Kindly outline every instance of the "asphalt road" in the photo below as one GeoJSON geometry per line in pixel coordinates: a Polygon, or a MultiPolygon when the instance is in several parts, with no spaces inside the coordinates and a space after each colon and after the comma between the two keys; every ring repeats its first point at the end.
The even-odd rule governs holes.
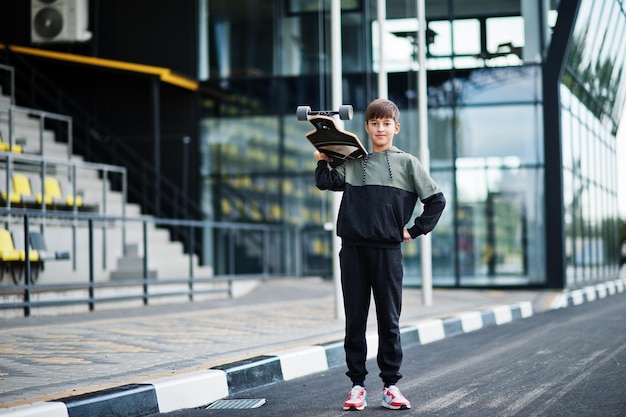
{"type": "Polygon", "coordinates": [[[350,387],[342,365],[324,372],[243,392],[230,399],[266,399],[266,404],[255,409],[215,410],[197,409],[160,414],[171,417],[228,416],[309,416],[313,417],[342,416],[353,413],[371,416],[395,415],[484,417],[489,416],[591,416],[595,417],[626,416],[626,293],[578,306],[539,314],[527,319],[450,338],[427,345],[404,348],[405,358],[402,370],[405,376],[398,385],[412,404],[411,410],[393,411],[381,408],[380,383],[375,361],[368,361],[368,407],[362,412],[343,412],[341,407],[350,387]]]}

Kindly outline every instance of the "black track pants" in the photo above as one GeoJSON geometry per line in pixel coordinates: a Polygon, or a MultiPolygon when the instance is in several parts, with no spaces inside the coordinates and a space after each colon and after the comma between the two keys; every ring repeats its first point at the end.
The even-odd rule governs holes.
{"type": "Polygon", "coordinates": [[[340,252],[341,277],[346,321],[346,333],[344,345],[348,370],[346,374],[353,383],[363,383],[367,374],[366,366],[367,346],[365,337],[371,296],[373,293],[377,317],[379,342],[377,358],[381,378],[386,385],[395,384],[402,376],[399,370],[402,362],[402,353],[399,324],[402,298],[402,283],[403,273],[401,248],[389,249],[353,246],[343,246],[340,252]]]}

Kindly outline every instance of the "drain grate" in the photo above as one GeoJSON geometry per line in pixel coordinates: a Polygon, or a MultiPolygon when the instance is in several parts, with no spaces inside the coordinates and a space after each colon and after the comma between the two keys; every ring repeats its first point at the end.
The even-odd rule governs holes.
{"type": "Polygon", "coordinates": [[[251,409],[260,407],[266,403],[266,399],[235,399],[231,400],[219,400],[209,405],[206,409],[251,409]]]}

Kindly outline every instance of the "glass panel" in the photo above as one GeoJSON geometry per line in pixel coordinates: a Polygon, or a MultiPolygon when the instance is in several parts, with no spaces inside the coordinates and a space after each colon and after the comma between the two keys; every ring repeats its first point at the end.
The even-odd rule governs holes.
{"type": "Polygon", "coordinates": [[[542,158],[541,121],[540,107],[529,105],[502,105],[497,107],[488,106],[482,107],[468,107],[460,108],[458,112],[458,122],[457,155],[465,159],[490,157],[499,164],[506,166],[517,167],[522,164],[533,164],[541,162],[542,158]]]}
{"type": "Polygon", "coordinates": [[[366,64],[369,53],[368,48],[364,39],[366,37],[365,30],[365,26],[363,22],[363,15],[359,13],[344,13],[341,20],[342,34],[342,66],[345,73],[363,72],[369,69],[366,64]]]}
{"type": "MultiPolygon", "coordinates": [[[[433,280],[434,285],[452,286],[455,285],[454,271],[455,269],[454,254],[454,239],[453,230],[454,214],[452,208],[452,187],[453,176],[449,170],[432,172],[433,178],[441,188],[448,201],[447,207],[444,211],[435,231],[432,235],[432,258],[433,280]]],[[[407,244],[402,244],[405,272],[404,285],[421,285],[421,271],[420,244],[421,240],[417,239],[407,244]]]]}
{"type": "Polygon", "coordinates": [[[429,30],[433,31],[434,36],[433,41],[429,46],[427,58],[427,65],[429,70],[444,69],[448,69],[452,68],[452,62],[451,58],[452,52],[452,42],[451,25],[449,21],[432,21],[428,23],[429,30]]]}
{"type": "Polygon", "coordinates": [[[480,30],[480,22],[476,19],[464,19],[460,20],[456,20],[452,22],[452,26],[454,38],[454,55],[477,55],[481,53],[480,30]]]}
{"type": "Polygon", "coordinates": [[[264,172],[275,172],[279,170],[278,140],[278,122],[276,118],[253,117],[237,119],[237,124],[228,119],[208,119],[203,122],[204,132],[204,155],[203,160],[206,165],[204,171],[209,173],[209,180],[212,185],[213,205],[216,220],[241,221],[273,221],[280,220],[281,211],[280,202],[280,182],[276,177],[263,175],[264,172]]]}
{"type": "Polygon", "coordinates": [[[217,78],[268,75],[274,74],[274,48],[277,43],[274,38],[277,18],[273,8],[258,2],[248,2],[244,0],[231,0],[227,2],[209,2],[209,46],[210,78],[217,78]]]}
{"type": "Polygon", "coordinates": [[[577,74],[582,75],[586,68],[591,68],[593,58],[596,52],[592,48],[584,46],[590,44],[595,34],[595,28],[591,25],[598,21],[599,17],[602,12],[604,1],[601,0],[594,5],[592,1],[582,1],[576,23],[573,37],[575,44],[570,52],[570,63],[577,74]]]}
{"type": "MultiPolygon", "coordinates": [[[[385,33],[383,39],[383,57],[385,64],[385,70],[392,73],[417,69],[418,56],[417,53],[417,33],[418,27],[416,19],[394,19],[385,21],[385,33]]],[[[379,72],[380,48],[380,44],[379,34],[380,28],[378,20],[372,21],[372,55],[374,71],[379,72]]]]}
{"type": "Polygon", "coordinates": [[[575,260],[575,246],[574,242],[576,237],[576,233],[574,221],[574,207],[576,203],[573,187],[573,173],[569,170],[565,170],[563,173],[563,194],[564,208],[565,236],[566,273],[568,281],[575,278],[574,272],[575,260]]]}
{"type": "Polygon", "coordinates": [[[507,285],[524,284],[530,281],[541,282],[545,279],[542,266],[543,256],[540,251],[543,246],[543,211],[539,203],[542,188],[538,170],[510,169],[490,165],[486,159],[482,165],[473,160],[459,159],[457,175],[458,205],[457,211],[458,227],[459,266],[462,285],[473,285],[492,284],[507,285]]]}
{"type": "Polygon", "coordinates": [[[593,52],[587,55],[589,66],[589,68],[598,68],[599,57],[599,52],[601,51],[606,34],[606,27],[611,15],[611,6],[614,0],[601,0],[593,6],[599,8],[599,14],[592,17],[592,18],[589,22],[589,31],[587,36],[585,48],[593,52]],[[596,21],[593,17],[597,17],[596,21]]]}
{"type": "Polygon", "coordinates": [[[530,65],[521,67],[476,70],[472,72],[467,80],[455,80],[459,97],[459,102],[465,104],[513,103],[520,102],[536,102],[542,99],[541,70],[540,66],[530,65]]]}
{"type": "Polygon", "coordinates": [[[524,22],[522,16],[513,16],[511,17],[495,17],[486,19],[486,29],[487,37],[486,42],[488,55],[491,59],[489,61],[488,66],[503,66],[520,65],[523,63],[522,58],[522,50],[525,44],[524,33],[524,22]]]}
{"type": "MultiPolygon", "coordinates": [[[[293,14],[314,13],[324,9],[324,2],[320,2],[319,0],[287,0],[288,9],[288,13],[293,14]]],[[[361,0],[341,0],[340,5],[342,11],[357,11],[361,9],[361,0]]]]}
{"type": "Polygon", "coordinates": [[[570,139],[572,144],[573,172],[564,169],[564,195],[566,230],[567,276],[569,284],[606,279],[614,276],[616,268],[613,260],[617,255],[616,231],[617,199],[616,184],[614,178],[616,167],[615,139],[608,126],[598,119],[597,115],[582,102],[578,95],[569,93],[565,87],[561,87],[562,97],[566,98],[565,104],[571,108],[573,115],[568,115],[568,108],[563,106],[564,120],[568,120],[571,129],[563,129],[563,144],[570,139]]]}
{"type": "Polygon", "coordinates": [[[447,108],[433,109],[429,111],[429,118],[428,122],[429,134],[429,145],[431,164],[431,168],[452,168],[454,164],[453,141],[454,127],[453,114],[451,109],[447,108]]]}
{"type": "Polygon", "coordinates": [[[622,77],[626,51],[622,44],[626,31],[626,17],[623,10],[623,6],[614,0],[604,0],[598,1],[582,0],[574,31],[573,40],[568,59],[568,70],[573,73],[573,77],[567,74],[564,80],[570,87],[574,94],[588,106],[595,115],[613,128],[619,123],[626,97],[623,93],[626,88],[626,79],[622,77]],[[603,118],[603,114],[611,118],[603,118]]]}
{"type": "MultiPolygon", "coordinates": [[[[579,173],[581,168],[581,156],[580,133],[580,124],[578,119],[572,114],[571,135],[571,142],[572,164],[573,170],[575,173],[579,173]]],[[[573,110],[575,106],[571,109],[573,110]]]]}
{"type": "Polygon", "coordinates": [[[610,86],[608,93],[614,95],[608,100],[613,104],[612,115],[614,120],[620,120],[624,103],[626,100],[626,84],[624,76],[624,69],[626,57],[626,48],[624,48],[623,41],[626,37],[626,12],[616,12],[617,23],[612,35],[614,39],[613,47],[607,58],[612,63],[612,72],[609,79],[603,85],[610,86]]]}
{"type": "MultiPolygon", "coordinates": [[[[438,109],[429,109],[428,116],[428,137],[431,168],[447,168],[449,169],[453,167],[453,122],[451,109],[447,108],[440,108],[438,109]]],[[[415,108],[409,109],[401,109],[401,129],[399,134],[394,139],[394,145],[409,153],[419,156],[420,150],[419,127],[419,117],[415,108]]],[[[345,124],[347,128],[355,125],[355,130],[351,130],[362,138],[367,136],[363,133],[363,117],[361,112],[356,123],[345,124]]],[[[365,147],[369,147],[369,143],[367,143],[365,147]]]]}
{"type": "Polygon", "coordinates": [[[571,115],[568,111],[564,109],[561,116],[562,118],[561,124],[562,130],[562,139],[561,143],[562,149],[562,159],[563,167],[567,169],[573,169],[572,160],[572,148],[571,137],[572,139],[571,124],[572,124],[571,115]]]}
{"type": "Polygon", "coordinates": [[[445,284],[446,282],[453,283],[455,264],[454,260],[456,256],[454,249],[454,214],[452,201],[453,197],[453,175],[450,170],[443,171],[432,171],[433,178],[441,188],[448,201],[447,207],[444,211],[435,231],[432,235],[432,253],[433,281],[436,285],[445,284]]]}

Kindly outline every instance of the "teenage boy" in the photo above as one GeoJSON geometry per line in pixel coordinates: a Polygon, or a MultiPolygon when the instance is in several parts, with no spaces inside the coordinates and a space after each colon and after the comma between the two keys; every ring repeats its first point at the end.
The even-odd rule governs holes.
{"type": "Polygon", "coordinates": [[[365,385],[367,348],[366,331],[370,300],[373,293],[377,316],[379,341],[377,360],[383,385],[382,406],[391,409],[409,409],[410,403],[395,385],[401,377],[400,368],[402,360],[399,320],[401,309],[403,270],[401,244],[433,230],[439,219],[445,206],[445,198],[439,187],[423,168],[419,159],[392,146],[394,137],[400,132],[399,110],[393,101],[378,99],[370,103],[366,111],[365,129],[371,141],[372,152],[360,159],[349,160],[334,169],[330,168],[328,156],[317,151],[313,155],[318,162],[315,172],[316,186],[322,190],[343,191],[337,222],[337,234],[342,240],[340,259],[342,290],[346,321],[344,346],[348,371],[346,373],[353,385],[343,406],[343,410],[362,410],[367,406],[365,385]],[[424,204],[422,214],[407,228],[418,199],[424,204]]]}

